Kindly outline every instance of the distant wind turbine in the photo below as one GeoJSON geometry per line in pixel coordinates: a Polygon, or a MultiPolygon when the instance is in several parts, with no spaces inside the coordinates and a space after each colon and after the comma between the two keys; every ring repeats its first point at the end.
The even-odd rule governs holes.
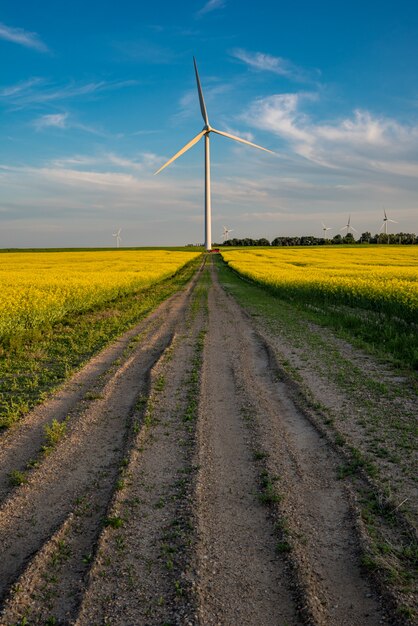
{"type": "Polygon", "coordinates": [[[386,236],[387,234],[388,236],[388,229],[387,224],[388,222],[395,223],[399,223],[389,218],[388,219],[386,212],[384,208],[383,213],[384,211],[384,216],[382,225],[379,231],[380,233],[383,229],[386,236]]]}
{"type": "Polygon", "coordinates": [[[327,227],[322,221],[323,238],[326,239],[327,239],[326,233],[333,228],[331,227],[327,227]]]}
{"type": "Polygon", "coordinates": [[[223,241],[225,241],[229,239],[229,233],[233,232],[233,229],[228,229],[228,228],[224,226],[223,229],[223,233],[222,238],[223,236],[223,241]]]}
{"type": "Polygon", "coordinates": [[[347,225],[340,229],[340,231],[347,229],[347,230],[346,237],[351,229],[353,231],[355,232],[358,232],[355,228],[350,225],[351,217],[351,215],[350,214],[348,220],[347,225]]]}
{"type": "Polygon", "coordinates": [[[210,132],[214,133],[271,153],[273,152],[256,144],[222,131],[217,130],[210,126],[198,72],[195,58],[193,57],[200,107],[204,123],[202,131],[197,135],[181,149],[161,167],[154,173],[157,174],[183,154],[198,142],[201,138],[205,137],[205,247],[208,252],[211,248],[211,198],[210,175],[210,132]]]}
{"type": "Polygon", "coordinates": [[[112,234],[113,237],[116,237],[116,247],[119,248],[122,240],[120,236],[120,235],[122,228],[119,228],[117,232],[112,234]]]}

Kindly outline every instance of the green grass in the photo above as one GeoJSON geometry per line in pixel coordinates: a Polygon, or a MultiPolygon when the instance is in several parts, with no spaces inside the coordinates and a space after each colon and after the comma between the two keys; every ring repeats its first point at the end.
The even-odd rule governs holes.
{"type": "Polygon", "coordinates": [[[161,250],[174,251],[197,252],[204,252],[205,250],[204,246],[171,246],[163,247],[159,246],[139,247],[124,247],[116,248],[114,246],[110,247],[66,248],[12,248],[8,249],[6,248],[0,249],[0,253],[44,252],[86,252],[109,251],[115,251],[120,252],[124,250],[138,250],[142,251],[147,250],[161,250]]]}
{"type": "Polygon", "coordinates": [[[351,457],[349,461],[343,465],[339,466],[337,475],[339,479],[343,479],[348,476],[352,476],[358,473],[361,469],[365,471],[370,477],[374,478],[377,474],[377,470],[374,464],[357,449],[353,447],[350,447],[350,453],[351,457]]]}
{"type": "Polygon", "coordinates": [[[211,278],[206,266],[205,266],[194,289],[191,304],[191,318],[189,322],[190,323],[194,320],[196,316],[201,309],[202,305],[205,311],[207,311],[207,302],[208,290],[211,283],[211,278]]]}
{"type": "MultiPolygon", "coordinates": [[[[222,282],[240,299],[245,289],[245,297],[248,303],[252,304],[260,297],[267,301],[269,295],[283,310],[286,306],[294,311],[300,317],[320,325],[329,327],[335,330],[344,338],[371,353],[378,356],[400,368],[405,368],[412,371],[418,370],[418,334],[416,325],[417,319],[412,325],[406,320],[387,314],[383,310],[379,312],[362,308],[344,306],[329,298],[324,298],[312,291],[302,289],[287,291],[251,281],[247,278],[243,279],[238,273],[230,269],[218,254],[216,260],[222,282]]],[[[266,308],[270,307],[266,301],[266,308]]]]}
{"type": "Polygon", "coordinates": [[[131,295],[120,298],[82,314],[74,315],[65,319],[49,328],[31,331],[11,342],[8,347],[0,347],[0,430],[11,426],[33,407],[44,400],[47,395],[93,356],[113,340],[136,324],[166,299],[185,285],[190,279],[201,262],[201,256],[182,268],[172,277],[131,295]]]}
{"type": "Polygon", "coordinates": [[[117,516],[109,516],[111,517],[107,517],[104,521],[104,526],[114,528],[112,529],[117,529],[121,528],[124,524],[124,520],[121,517],[117,516]]]}
{"type": "Polygon", "coordinates": [[[45,434],[45,439],[46,443],[45,446],[49,449],[55,447],[64,436],[65,436],[67,427],[67,421],[60,422],[55,419],[53,419],[52,423],[45,426],[44,430],[45,434]]]}
{"type": "Polygon", "coordinates": [[[260,475],[261,488],[261,492],[259,495],[259,499],[261,503],[267,505],[277,503],[281,501],[282,497],[277,491],[274,485],[277,479],[276,477],[271,477],[267,471],[263,470],[260,475]]]}
{"type": "Polygon", "coordinates": [[[377,359],[374,348],[359,341],[357,335],[350,335],[349,329],[324,331],[325,323],[320,323],[309,308],[296,303],[287,302],[271,292],[253,283],[244,280],[218,258],[219,279],[224,287],[254,319],[254,323],[277,337],[278,343],[287,346],[287,358],[279,354],[280,367],[300,388],[309,407],[320,414],[324,422],[334,430],[336,444],[342,447],[350,443],[339,430],[345,420],[357,423],[365,433],[360,446],[364,459],[353,458],[353,462],[341,468],[340,475],[355,474],[361,465],[373,477],[376,473],[376,469],[369,459],[379,466],[378,460],[383,459],[398,466],[405,475],[412,477],[413,469],[409,454],[418,433],[417,423],[412,410],[405,410],[403,403],[397,403],[396,398],[404,398],[412,408],[415,401],[416,376],[412,370],[402,370],[402,376],[388,383],[381,376],[381,369],[389,371],[389,377],[393,379],[394,367],[390,357],[385,358],[382,352],[377,359]],[[314,394],[315,390],[309,388],[299,367],[308,372],[313,371],[318,378],[336,387],[349,401],[350,409],[342,405],[335,409],[320,404],[314,394]],[[341,337],[355,347],[366,348],[372,355],[377,367],[369,370],[362,367],[351,356],[351,352],[344,352],[338,343],[341,337]],[[293,362],[292,351],[296,356],[293,362]]]}
{"type": "MultiPolygon", "coordinates": [[[[396,502],[392,498],[392,490],[397,484],[389,464],[394,463],[402,476],[414,478],[410,452],[416,439],[417,426],[413,408],[414,390],[416,376],[411,368],[411,363],[398,352],[397,358],[393,360],[388,346],[377,346],[367,340],[367,328],[364,334],[357,333],[357,325],[344,324],[344,318],[337,322],[332,313],[328,316],[307,302],[290,302],[262,287],[241,278],[218,259],[219,278],[223,286],[254,319],[254,324],[271,333],[286,346],[287,360],[278,353],[277,358],[289,378],[295,381],[308,407],[319,412],[330,429],[334,443],[345,451],[347,457],[338,469],[338,478],[348,480],[360,492],[361,475],[366,474],[382,488],[376,494],[371,487],[360,493],[361,513],[370,543],[370,552],[364,553],[363,567],[387,581],[388,587],[400,594],[405,616],[411,617],[411,591],[417,571],[417,550],[415,538],[409,531],[407,521],[403,527],[398,518],[396,502]],[[320,380],[330,381],[348,402],[348,407],[343,404],[328,410],[316,400],[308,384],[298,371],[298,366],[309,372],[314,371],[320,380]],[[355,347],[360,347],[372,354],[376,369],[369,370],[358,366],[351,354],[342,350],[335,336],[346,340],[355,347]],[[353,445],[349,435],[339,431],[346,421],[363,428],[364,436],[353,445]],[[402,377],[388,384],[381,374],[387,370],[389,378],[394,374],[393,362],[403,367],[402,377]],[[411,411],[397,402],[397,398],[405,398],[411,402],[411,411]],[[390,488],[387,500],[380,495],[388,484],[390,488]],[[326,333],[323,328],[330,327],[332,332],[326,333]]],[[[277,491],[270,476],[265,472],[261,477],[262,487],[261,500],[269,505],[277,491]]],[[[284,532],[279,538],[278,551],[286,552],[291,543],[284,532]]],[[[256,449],[253,457],[255,461],[264,461],[256,449]]],[[[408,520],[407,501],[401,512],[408,520]]]]}
{"type": "Polygon", "coordinates": [[[276,551],[280,554],[287,553],[291,551],[291,547],[289,543],[286,541],[279,541],[276,545],[276,551]]]}
{"type": "Polygon", "coordinates": [[[416,587],[416,582],[418,567],[418,546],[414,531],[403,526],[397,517],[396,510],[390,502],[372,492],[364,490],[361,499],[361,514],[370,538],[370,547],[368,552],[363,555],[362,564],[366,570],[378,573],[393,588],[403,595],[399,611],[410,617],[414,617],[416,613],[413,603],[413,592],[416,587]]]}
{"type": "Polygon", "coordinates": [[[26,483],[27,481],[26,473],[18,470],[14,470],[12,471],[11,471],[8,477],[10,486],[15,487],[15,486],[19,486],[26,483]]]}

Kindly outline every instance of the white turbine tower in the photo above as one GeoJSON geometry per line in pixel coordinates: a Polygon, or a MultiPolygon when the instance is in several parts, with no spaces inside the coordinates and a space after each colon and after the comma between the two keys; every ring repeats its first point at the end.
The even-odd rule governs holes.
{"type": "Polygon", "coordinates": [[[233,232],[233,229],[228,229],[228,228],[224,226],[223,229],[223,235],[222,233],[223,240],[224,242],[229,239],[229,233],[233,232]]]}
{"type": "Polygon", "coordinates": [[[348,220],[347,225],[340,229],[340,231],[347,229],[347,230],[346,237],[351,229],[353,231],[355,232],[358,232],[355,228],[350,225],[351,217],[351,215],[350,214],[348,220]]]}
{"type": "Polygon", "coordinates": [[[113,237],[116,237],[116,247],[119,248],[122,240],[120,236],[120,235],[122,228],[119,228],[117,232],[112,234],[113,237]]]}
{"type": "Polygon", "coordinates": [[[222,131],[217,130],[210,126],[198,72],[196,62],[193,56],[197,87],[201,112],[203,118],[204,124],[203,130],[189,142],[161,167],[155,174],[160,172],[197,143],[203,136],[205,140],[205,247],[208,252],[211,248],[211,199],[210,176],[210,132],[214,133],[271,153],[272,151],[251,142],[222,131]]]}
{"type": "Polygon", "coordinates": [[[326,239],[327,239],[326,233],[333,228],[331,227],[327,227],[322,221],[323,238],[326,239]]]}
{"type": "Polygon", "coordinates": [[[399,223],[389,218],[388,219],[386,212],[384,208],[383,213],[384,211],[384,216],[382,225],[379,231],[380,233],[383,229],[386,236],[388,235],[388,231],[387,224],[388,222],[395,223],[399,223]]]}

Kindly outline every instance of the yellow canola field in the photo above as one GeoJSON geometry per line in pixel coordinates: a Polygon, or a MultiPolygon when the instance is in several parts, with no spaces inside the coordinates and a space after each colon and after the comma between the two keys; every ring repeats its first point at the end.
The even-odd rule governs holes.
{"type": "Polygon", "coordinates": [[[418,246],[377,246],[363,247],[322,247],[308,248],[294,247],[290,248],[223,250],[222,255],[225,261],[236,271],[252,280],[273,288],[276,292],[286,296],[319,299],[328,303],[339,303],[377,310],[396,315],[405,320],[418,322],[418,246]]]}
{"type": "Polygon", "coordinates": [[[147,287],[172,275],[184,265],[197,256],[197,252],[183,252],[161,250],[143,251],[116,251],[58,252],[32,252],[4,253],[0,254],[0,339],[11,336],[19,331],[36,328],[59,321],[66,315],[81,312],[119,297],[147,287]]]}

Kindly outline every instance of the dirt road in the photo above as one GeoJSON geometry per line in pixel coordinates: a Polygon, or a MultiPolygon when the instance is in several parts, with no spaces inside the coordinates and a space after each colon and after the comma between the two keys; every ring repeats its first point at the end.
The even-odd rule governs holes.
{"type": "Polygon", "coordinates": [[[184,290],[162,304],[149,318],[92,361],[54,397],[1,439],[0,590],[3,600],[0,624],[10,626],[14,624],[141,625],[174,624],[227,625],[370,625],[399,623],[361,568],[361,542],[354,496],[349,485],[337,478],[338,452],[295,405],[264,340],[259,336],[249,318],[221,288],[212,265],[207,264],[184,290]],[[61,439],[43,450],[44,426],[54,419],[66,424],[61,439]],[[10,476],[13,471],[26,471],[21,485],[11,485],[10,476]]]}

